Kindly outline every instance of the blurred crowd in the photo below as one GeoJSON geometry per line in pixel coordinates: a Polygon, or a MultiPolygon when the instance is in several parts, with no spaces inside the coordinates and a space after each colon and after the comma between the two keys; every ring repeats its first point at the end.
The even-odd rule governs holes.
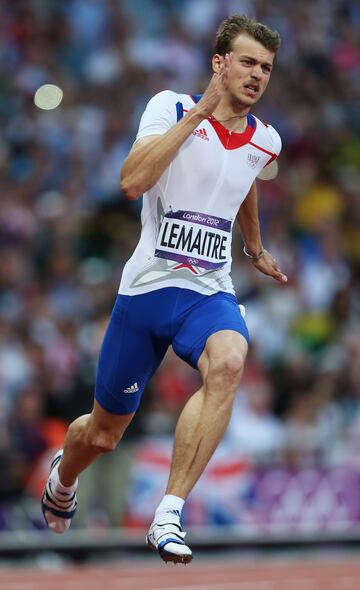
{"type": "MultiPolygon", "coordinates": [[[[358,106],[360,63],[360,6],[356,0],[196,0],[2,0],[0,10],[0,190],[0,507],[40,492],[33,480],[34,469],[50,449],[61,445],[68,422],[91,408],[98,351],[125,263],[138,241],[140,202],[128,203],[119,191],[119,170],[133,142],[141,114],[150,96],[163,89],[194,93],[202,91],[208,83],[214,34],[219,23],[231,13],[247,13],[280,32],[282,41],[271,83],[255,114],[278,129],[284,143],[276,180],[258,182],[264,244],[290,279],[285,288],[260,275],[244,258],[240,234],[234,234],[233,279],[239,301],[245,305],[252,342],[247,368],[225,441],[255,461],[320,462],[359,462],[360,438],[360,182],[360,122],[358,106]],[[62,105],[54,111],[40,111],[33,103],[34,92],[44,83],[55,83],[65,91],[62,105]]],[[[155,436],[171,434],[181,407],[200,382],[197,374],[170,353],[145,394],[142,409],[127,434],[128,442],[142,434],[155,436]]],[[[8,526],[0,508],[0,529],[8,526]]]]}

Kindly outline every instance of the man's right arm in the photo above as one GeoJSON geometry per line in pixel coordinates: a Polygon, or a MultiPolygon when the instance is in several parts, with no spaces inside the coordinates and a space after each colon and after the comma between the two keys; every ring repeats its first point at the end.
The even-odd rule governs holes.
{"type": "Polygon", "coordinates": [[[177,152],[189,136],[204,118],[201,110],[194,107],[177,123],[162,135],[150,136],[145,137],[136,142],[130,152],[128,157],[125,162],[121,171],[121,189],[126,198],[133,200],[138,198],[155,184],[174,158],[177,152]]]}
{"type": "Polygon", "coordinates": [[[212,114],[219,102],[227,85],[231,60],[227,54],[219,71],[214,74],[200,101],[178,122],[161,135],[149,135],[140,139],[135,143],[123,165],[121,172],[121,190],[127,199],[134,200],[138,198],[145,192],[154,186],[174,158],[177,152],[186,140],[200,123],[204,119],[212,114]]]}

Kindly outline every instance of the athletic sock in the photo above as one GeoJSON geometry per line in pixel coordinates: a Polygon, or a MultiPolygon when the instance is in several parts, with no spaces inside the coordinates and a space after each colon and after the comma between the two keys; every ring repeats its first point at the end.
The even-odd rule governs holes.
{"type": "Polygon", "coordinates": [[[64,496],[72,496],[76,490],[78,485],[78,477],[72,486],[65,486],[61,483],[58,470],[59,464],[54,467],[52,471],[49,479],[50,479],[52,491],[55,496],[59,495],[59,499],[64,500],[64,496]]]}
{"type": "Polygon", "coordinates": [[[70,486],[64,486],[59,479],[58,464],[52,470],[46,485],[42,501],[44,515],[48,528],[54,532],[59,534],[63,533],[70,527],[71,521],[71,517],[61,516],[61,513],[73,513],[76,509],[77,504],[76,497],[76,491],[78,483],[78,479],[70,486]]]}
{"type": "Polygon", "coordinates": [[[155,512],[155,522],[167,520],[171,522],[180,520],[181,514],[185,501],[184,499],[174,495],[166,494],[160,503],[155,512]]]}

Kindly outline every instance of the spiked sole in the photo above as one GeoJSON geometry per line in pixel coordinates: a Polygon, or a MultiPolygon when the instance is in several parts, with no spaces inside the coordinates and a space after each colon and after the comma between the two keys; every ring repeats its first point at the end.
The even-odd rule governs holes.
{"type": "Polygon", "coordinates": [[[186,565],[191,562],[193,558],[193,554],[187,555],[178,555],[168,552],[164,549],[158,550],[149,540],[148,536],[146,536],[146,542],[149,548],[158,553],[162,560],[166,563],[171,563],[171,562],[175,564],[180,563],[186,565]]]}

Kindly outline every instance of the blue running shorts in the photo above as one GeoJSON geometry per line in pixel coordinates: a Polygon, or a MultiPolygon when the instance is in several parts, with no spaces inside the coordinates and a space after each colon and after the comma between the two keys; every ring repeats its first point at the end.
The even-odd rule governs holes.
{"type": "Polygon", "coordinates": [[[197,369],[198,360],[210,335],[221,330],[233,330],[239,332],[249,342],[248,329],[239,309],[235,296],[222,291],[210,296],[200,294],[192,290],[172,287],[158,289],[142,295],[118,295],[111,316],[100,352],[95,389],[95,399],[105,410],[118,415],[126,415],[136,411],[139,406],[144,389],[163,359],[168,348],[171,344],[175,353],[193,367],[197,369]]]}

